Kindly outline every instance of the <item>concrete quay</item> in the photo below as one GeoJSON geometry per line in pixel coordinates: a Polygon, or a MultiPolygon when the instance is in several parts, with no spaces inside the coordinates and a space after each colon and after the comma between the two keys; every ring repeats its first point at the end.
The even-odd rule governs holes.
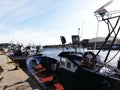
{"type": "Polygon", "coordinates": [[[5,55],[0,55],[0,66],[1,66],[3,70],[4,71],[0,73],[0,90],[42,90],[39,85],[35,82],[33,78],[32,78],[28,75],[19,67],[15,70],[14,70],[16,66],[16,64],[12,62],[12,60],[5,55]],[[11,62],[13,63],[10,63],[11,62]]]}

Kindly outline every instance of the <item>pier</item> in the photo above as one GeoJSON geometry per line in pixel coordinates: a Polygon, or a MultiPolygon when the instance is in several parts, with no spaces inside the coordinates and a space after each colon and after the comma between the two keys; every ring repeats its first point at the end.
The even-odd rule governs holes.
{"type": "Polygon", "coordinates": [[[38,84],[37,84],[33,78],[32,78],[27,74],[18,66],[16,70],[15,67],[16,69],[16,65],[13,61],[12,63],[12,60],[5,55],[0,55],[0,66],[2,67],[3,71],[4,72],[0,73],[0,80],[1,78],[0,83],[0,90],[42,90],[38,84]]]}

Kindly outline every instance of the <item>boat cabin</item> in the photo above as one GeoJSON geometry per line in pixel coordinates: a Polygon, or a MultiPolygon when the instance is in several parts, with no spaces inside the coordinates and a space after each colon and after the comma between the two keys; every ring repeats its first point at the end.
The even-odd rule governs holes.
{"type": "Polygon", "coordinates": [[[74,72],[77,70],[78,66],[79,66],[83,63],[81,62],[82,60],[82,53],[78,53],[77,51],[77,55],[75,52],[62,52],[59,54],[60,58],[60,68],[64,68],[64,69],[69,71],[74,72]]]}

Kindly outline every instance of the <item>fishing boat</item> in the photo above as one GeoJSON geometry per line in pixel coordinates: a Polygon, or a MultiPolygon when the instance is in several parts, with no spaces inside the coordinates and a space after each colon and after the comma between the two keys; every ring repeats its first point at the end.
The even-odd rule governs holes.
{"type": "Polygon", "coordinates": [[[7,56],[12,59],[13,63],[14,62],[21,67],[26,67],[26,60],[27,58],[32,56],[33,55],[42,55],[42,53],[41,53],[43,49],[42,46],[29,45],[25,47],[23,45],[19,44],[18,44],[14,46],[11,45],[10,47],[11,51],[10,49],[11,52],[9,52],[8,51],[7,56]]]}
{"type": "MultiPolygon", "coordinates": [[[[76,46],[79,45],[79,38],[77,37],[75,37],[71,40],[73,40],[73,45],[75,49],[76,49],[74,53],[70,51],[69,53],[64,51],[59,54],[60,60],[60,64],[63,69],[62,69],[64,73],[62,77],[69,74],[66,73],[70,72],[74,74],[73,75],[71,74],[68,75],[72,77],[70,78],[70,77],[68,78],[68,76],[64,77],[64,82],[67,83],[65,78],[70,79],[71,79],[74,80],[69,82],[72,82],[74,85],[74,89],[77,90],[89,90],[87,89],[94,90],[120,90],[120,60],[118,57],[118,62],[117,67],[115,67],[111,65],[108,64],[108,62],[112,61],[119,52],[119,49],[118,52],[109,60],[108,58],[110,54],[115,41],[116,40],[120,30],[120,24],[119,19],[120,21],[120,17],[119,13],[113,12],[115,11],[110,12],[106,11],[108,10],[104,9],[104,7],[112,2],[113,1],[110,1],[103,6],[94,12],[96,17],[99,22],[104,22],[107,24],[108,28],[108,35],[107,35],[105,40],[103,44],[100,49],[99,49],[97,53],[91,52],[93,51],[89,51],[83,52],[83,53],[81,57],[78,57],[78,53],[76,48],[77,48],[76,46]],[[113,39],[109,44],[110,46],[107,52],[106,56],[104,60],[101,60],[99,53],[100,55],[100,53],[103,49],[106,44],[107,46],[107,43],[109,39],[112,35],[113,39]],[[71,56],[74,56],[74,58],[71,58],[71,56]],[[115,21],[116,19],[116,23],[115,21]],[[114,25],[113,23],[114,21],[114,25]]],[[[62,35],[61,40],[63,45],[65,45],[64,41],[65,41],[64,37],[62,35]]],[[[71,88],[70,90],[72,90],[71,88]]]]}
{"type": "Polygon", "coordinates": [[[69,46],[71,46],[76,50],[74,51],[64,51],[64,47],[66,42],[66,40],[64,36],[60,36],[62,43],[63,47],[63,51],[58,54],[60,55],[58,55],[60,59],[58,60],[45,56],[35,56],[28,58],[26,62],[27,68],[28,70],[37,81],[44,90],[89,90],[87,89],[94,90],[120,90],[120,60],[118,57],[118,63],[117,67],[114,67],[108,64],[108,62],[112,61],[115,56],[119,53],[119,50],[111,60],[108,60],[108,56],[109,56],[113,45],[117,37],[120,30],[120,25],[119,21],[120,19],[120,15],[117,14],[112,12],[109,12],[105,9],[104,8],[105,6],[111,3],[111,1],[106,4],[94,12],[96,17],[97,17],[98,21],[102,21],[106,23],[108,26],[109,33],[108,34],[106,37],[105,41],[97,53],[91,52],[93,51],[79,52],[77,50],[78,46],[80,45],[79,40],[79,35],[73,35],[72,38],[72,45],[69,46]],[[99,55],[102,50],[111,36],[112,35],[114,35],[111,43],[108,51],[104,60],[101,60],[100,55],[99,55]],[[112,20],[116,21],[117,22],[113,25],[111,24],[112,20]]]}

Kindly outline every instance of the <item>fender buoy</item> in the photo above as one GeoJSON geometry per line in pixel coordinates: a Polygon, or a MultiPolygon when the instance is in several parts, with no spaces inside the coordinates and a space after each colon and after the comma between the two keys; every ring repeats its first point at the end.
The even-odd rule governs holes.
{"type": "Polygon", "coordinates": [[[97,62],[96,57],[97,56],[93,53],[94,52],[88,51],[84,53],[83,56],[83,62],[87,67],[92,68],[94,67],[97,62]]]}

